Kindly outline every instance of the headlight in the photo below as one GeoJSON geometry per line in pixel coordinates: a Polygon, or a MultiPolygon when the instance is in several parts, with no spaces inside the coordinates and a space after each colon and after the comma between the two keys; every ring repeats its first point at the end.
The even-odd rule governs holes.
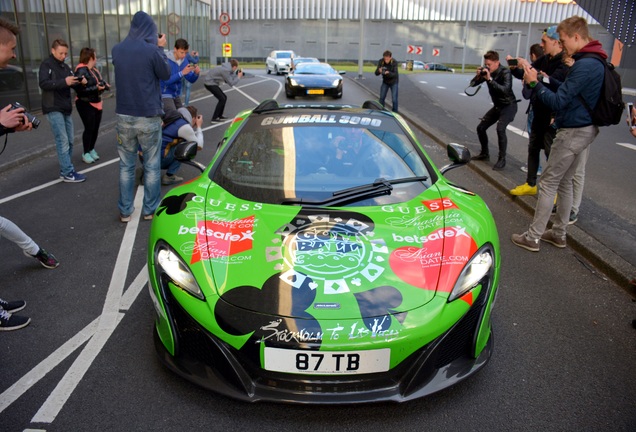
{"type": "Polygon", "coordinates": [[[298,86],[297,82],[293,79],[291,79],[289,80],[291,85],[294,86],[298,86]]]}
{"type": "Polygon", "coordinates": [[[158,267],[166,273],[173,283],[190,294],[204,301],[203,294],[194,277],[188,267],[176,253],[165,244],[158,244],[155,249],[155,259],[158,267]]]}
{"type": "Polygon", "coordinates": [[[467,264],[462,271],[455,284],[450,294],[448,301],[452,301],[460,297],[477,286],[484,277],[492,270],[494,263],[494,253],[491,245],[488,244],[480,249],[467,264]]]}
{"type": "Polygon", "coordinates": [[[340,81],[339,79],[335,79],[332,83],[333,88],[334,87],[337,87],[339,85],[340,81]]]}

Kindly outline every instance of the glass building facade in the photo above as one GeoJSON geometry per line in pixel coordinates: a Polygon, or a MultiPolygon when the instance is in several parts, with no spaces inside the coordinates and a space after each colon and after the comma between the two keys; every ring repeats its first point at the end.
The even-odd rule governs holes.
{"type": "Polygon", "coordinates": [[[41,95],[38,83],[38,73],[41,62],[50,54],[52,41],[63,38],[69,45],[69,54],[66,61],[73,69],[78,62],[80,52],[83,47],[95,48],[97,56],[97,66],[106,81],[114,85],[114,71],[110,54],[113,47],[127,36],[132,16],[139,11],[144,11],[151,15],[157,24],[159,32],[167,35],[168,41],[167,48],[173,47],[176,39],[181,38],[188,40],[191,50],[198,51],[203,66],[209,63],[210,53],[210,7],[209,2],[197,0],[0,0],[0,16],[19,25],[20,29],[16,51],[17,58],[13,60],[7,69],[0,69],[0,107],[16,100],[32,110],[41,109],[41,95]]]}

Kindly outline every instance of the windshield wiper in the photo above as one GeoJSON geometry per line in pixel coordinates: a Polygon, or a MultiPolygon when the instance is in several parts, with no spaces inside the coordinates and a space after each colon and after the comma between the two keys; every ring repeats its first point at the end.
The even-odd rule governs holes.
{"type": "Polygon", "coordinates": [[[309,206],[314,205],[340,205],[364,199],[372,198],[377,196],[390,195],[393,189],[393,184],[397,184],[429,180],[427,175],[426,176],[412,177],[399,179],[387,180],[383,178],[378,178],[372,183],[353,187],[336,191],[332,193],[332,197],[319,201],[308,201],[301,199],[287,199],[282,201],[281,204],[286,205],[301,204],[309,206]]]}

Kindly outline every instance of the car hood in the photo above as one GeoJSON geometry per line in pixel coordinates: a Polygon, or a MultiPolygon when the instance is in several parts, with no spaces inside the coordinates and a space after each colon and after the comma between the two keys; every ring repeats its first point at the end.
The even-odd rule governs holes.
{"type": "Polygon", "coordinates": [[[158,214],[152,230],[159,233],[179,251],[200,284],[206,297],[220,296],[219,300],[233,307],[273,316],[302,317],[309,308],[329,311],[338,310],[338,318],[359,317],[362,310],[365,317],[379,316],[418,308],[428,303],[437,295],[448,296],[465,265],[490,233],[479,231],[484,222],[473,216],[488,212],[480,198],[449,189],[442,192],[435,185],[413,200],[395,205],[322,209],[265,204],[243,201],[226,194],[218,194],[219,186],[212,186],[206,198],[191,193],[163,199],[175,201],[173,214],[158,214]],[[471,200],[484,207],[484,211],[476,210],[471,200]],[[168,235],[176,230],[179,236],[168,235]]]}
{"type": "Polygon", "coordinates": [[[323,75],[301,74],[293,74],[288,77],[289,79],[293,79],[300,85],[308,86],[312,86],[329,87],[333,85],[334,80],[341,79],[341,75],[323,75]]]}

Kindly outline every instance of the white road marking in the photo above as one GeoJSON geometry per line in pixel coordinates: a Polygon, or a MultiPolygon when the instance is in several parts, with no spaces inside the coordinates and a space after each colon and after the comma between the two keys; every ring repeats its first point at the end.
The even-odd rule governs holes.
{"type": "Polygon", "coordinates": [[[631,144],[627,143],[620,143],[619,141],[618,145],[628,148],[632,150],[636,150],[636,145],[631,144]]]}
{"type": "MultiPolygon", "coordinates": [[[[67,372],[30,422],[39,423],[52,423],[114,331],[123,314],[119,312],[119,308],[129,264],[139,223],[140,211],[133,213],[132,221],[128,222],[114,268],[101,315],[98,320],[97,328],[93,336],[71,366],[67,372]]],[[[139,186],[135,197],[134,206],[139,209],[143,203],[143,186],[139,186]]]]}
{"type": "Polygon", "coordinates": [[[468,97],[468,95],[467,94],[462,92],[463,93],[457,93],[461,96],[468,97]]]}
{"type": "Polygon", "coordinates": [[[522,130],[511,125],[507,125],[507,130],[511,130],[510,131],[519,135],[525,138],[528,138],[529,136],[527,132],[527,131],[522,130]]]}
{"type": "Polygon", "coordinates": [[[425,81],[418,81],[423,84],[427,84],[429,82],[425,81]]]}
{"type": "MultiPolygon", "coordinates": [[[[96,318],[63,345],[36,366],[19,380],[0,395],[0,413],[3,411],[36,384],[63,361],[93,336],[98,327],[98,318],[96,318]]],[[[148,276],[147,265],[145,265],[131,284],[122,297],[119,307],[120,311],[124,311],[128,310],[148,281],[148,276]]],[[[120,318],[125,315],[120,314],[120,318]]]]}
{"type": "Polygon", "coordinates": [[[442,86],[435,86],[439,89],[446,89],[446,87],[442,86]]]}

